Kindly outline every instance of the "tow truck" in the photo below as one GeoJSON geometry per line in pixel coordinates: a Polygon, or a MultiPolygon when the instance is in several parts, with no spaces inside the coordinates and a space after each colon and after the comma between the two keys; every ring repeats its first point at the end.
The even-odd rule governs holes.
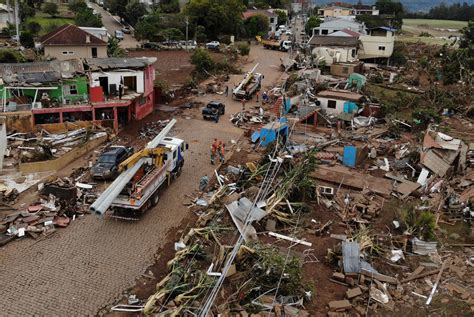
{"type": "Polygon", "coordinates": [[[248,72],[244,78],[237,87],[233,89],[233,98],[239,100],[247,100],[251,99],[254,93],[261,88],[261,81],[263,76],[259,73],[256,73],[255,70],[259,64],[257,63],[252,70],[248,72]]]}
{"type": "Polygon", "coordinates": [[[189,148],[184,140],[177,138],[166,136],[176,122],[176,120],[172,120],[155,139],[148,143],[147,147],[135,153],[119,165],[119,175],[115,180],[97,199],[90,207],[91,211],[99,215],[128,220],[138,220],[141,214],[158,203],[160,190],[170,183],[174,179],[180,175],[184,162],[184,152],[189,148]]]}

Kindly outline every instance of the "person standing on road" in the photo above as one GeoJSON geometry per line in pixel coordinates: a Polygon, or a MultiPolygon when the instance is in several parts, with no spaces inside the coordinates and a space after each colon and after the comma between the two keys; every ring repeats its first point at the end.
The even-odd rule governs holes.
{"type": "Polygon", "coordinates": [[[224,143],[221,141],[219,141],[218,155],[219,155],[220,162],[223,163],[225,162],[225,143],[224,143]]]}
{"type": "Polygon", "coordinates": [[[225,87],[224,94],[226,97],[228,96],[229,88],[227,84],[225,87]]]}
{"type": "Polygon", "coordinates": [[[244,99],[246,98],[242,99],[242,110],[245,111],[246,99],[244,99]]]}
{"type": "Polygon", "coordinates": [[[260,92],[256,91],[256,101],[258,104],[259,100],[259,93],[260,92]]]}
{"type": "Polygon", "coordinates": [[[219,147],[219,142],[216,137],[214,140],[214,141],[211,146],[210,155],[211,164],[214,165],[215,161],[215,158],[218,153],[219,147]]]}

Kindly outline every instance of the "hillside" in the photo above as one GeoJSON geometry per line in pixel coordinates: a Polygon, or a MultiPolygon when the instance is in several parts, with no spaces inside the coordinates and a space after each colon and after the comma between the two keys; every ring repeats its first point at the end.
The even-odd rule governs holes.
{"type": "MultiPolygon", "coordinates": [[[[405,9],[412,12],[421,11],[429,11],[430,7],[436,6],[444,2],[447,5],[452,5],[450,4],[461,2],[461,3],[466,2],[469,4],[474,4],[474,0],[467,0],[463,1],[453,0],[399,0],[403,4],[405,9]]],[[[320,6],[324,4],[335,2],[330,0],[312,0],[315,4],[320,6]]],[[[358,0],[346,0],[342,2],[357,4],[359,2],[358,0]]],[[[374,4],[376,1],[363,1],[361,2],[364,4],[374,4]]]]}

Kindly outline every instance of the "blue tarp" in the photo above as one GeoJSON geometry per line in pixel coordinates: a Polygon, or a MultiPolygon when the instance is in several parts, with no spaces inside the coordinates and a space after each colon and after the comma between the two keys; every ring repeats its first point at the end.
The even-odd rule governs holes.
{"type": "Polygon", "coordinates": [[[357,152],[357,148],[354,146],[346,146],[344,147],[343,156],[343,165],[350,167],[355,168],[356,164],[357,152]]]}
{"type": "Polygon", "coordinates": [[[342,110],[346,113],[354,113],[358,111],[358,107],[355,102],[346,101],[344,104],[344,110],[342,110]]]}

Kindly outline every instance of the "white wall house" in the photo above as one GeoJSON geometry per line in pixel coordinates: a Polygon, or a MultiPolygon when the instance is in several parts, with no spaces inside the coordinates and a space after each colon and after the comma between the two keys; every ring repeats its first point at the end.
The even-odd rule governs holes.
{"type": "Polygon", "coordinates": [[[0,2],[0,30],[8,26],[8,23],[13,24],[14,24],[14,16],[13,9],[4,4],[1,4],[0,2]]]}
{"type": "Polygon", "coordinates": [[[312,49],[312,54],[319,63],[324,62],[327,67],[334,63],[343,62],[353,62],[358,60],[358,41],[356,37],[323,36],[314,36],[308,41],[312,49]]]}
{"type": "Polygon", "coordinates": [[[118,91],[118,86],[122,83],[129,94],[134,92],[139,93],[144,93],[144,72],[140,70],[125,70],[119,71],[93,72],[91,73],[92,81],[91,87],[96,87],[100,86],[104,87],[104,92],[107,94],[114,94],[114,92],[118,91]]]}
{"type": "Polygon", "coordinates": [[[349,101],[350,102],[359,103],[363,96],[359,94],[348,91],[342,90],[327,90],[319,92],[316,96],[319,102],[319,106],[323,109],[329,114],[337,115],[344,111],[344,104],[349,101]]]}
{"type": "Polygon", "coordinates": [[[346,29],[363,34],[366,34],[366,28],[364,24],[349,20],[345,19],[336,19],[321,23],[319,27],[313,28],[313,35],[328,35],[332,33],[346,29]]]}
{"type": "Polygon", "coordinates": [[[370,29],[367,35],[362,35],[359,37],[360,43],[359,55],[359,59],[386,58],[388,58],[392,55],[394,48],[395,37],[394,32],[395,30],[387,27],[378,27],[380,28],[370,29]]]}

